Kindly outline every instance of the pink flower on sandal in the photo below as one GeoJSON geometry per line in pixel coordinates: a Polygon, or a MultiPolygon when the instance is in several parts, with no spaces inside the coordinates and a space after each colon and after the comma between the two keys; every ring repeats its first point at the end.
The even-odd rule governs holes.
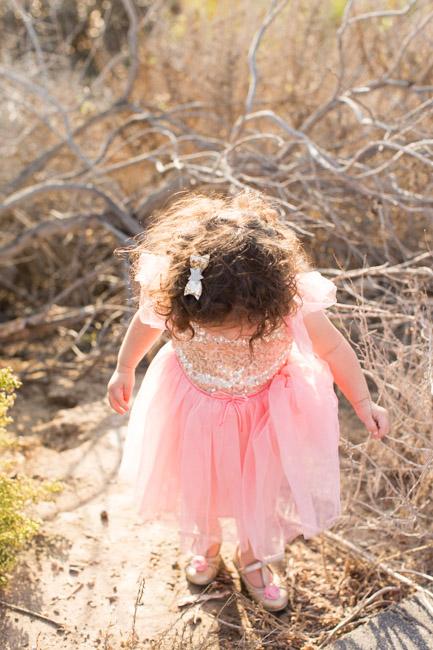
{"type": "Polygon", "coordinates": [[[200,555],[198,555],[193,557],[190,563],[190,564],[197,572],[201,572],[205,571],[208,567],[208,563],[205,557],[200,555]]]}
{"type": "Polygon", "coordinates": [[[264,598],[271,600],[275,600],[279,598],[280,594],[280,590],[278,586],[277,586],[273,583],[271,583],[265,587],[263,594],[264,598]]]}

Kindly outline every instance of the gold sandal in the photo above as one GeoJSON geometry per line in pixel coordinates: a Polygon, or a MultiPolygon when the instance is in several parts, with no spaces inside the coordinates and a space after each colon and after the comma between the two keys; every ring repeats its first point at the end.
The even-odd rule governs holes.
{"type": "Polygon", "coordinates": [[[205,586],[214,581],[219,571],[221,563],[221,557],[219,554],[214,557],[208,557],[197,555],[192,557],[185,569],[185,573],[188,581],[196,585],[205,586]]]}
{"type": "MultiPolygon", "coordinates": [[[[279,611],[283,609],[287,606],[289,595],[287,587],[282,585],[280,576],[272,571],[272,579],[270,582],[266,567],[270,562],[257,561],[245,567],[241,567],[238,551],[237,547],[233,559],[234,565],[239,574],[241,580],[251,597],[265,609],[269,611],[279,611]],[[262,587],[255,587],[249,582],[245,574],[260,569],[264,586],[262,587]]],[[[284,557],[282,555],[274,558],[275,561],[284,557]]]]}

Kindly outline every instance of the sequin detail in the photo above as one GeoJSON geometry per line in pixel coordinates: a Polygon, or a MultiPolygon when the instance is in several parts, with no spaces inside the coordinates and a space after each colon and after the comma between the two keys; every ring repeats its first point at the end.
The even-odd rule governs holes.
{"type": "Polygon", "coordinates": [[[223,392],[234,396],[246,396],[254,394],[266,386],[285,363],[291,350],[291,337],[287,326],[282,325],[267,337],[253,342],[253,353],[251,354],[249,343],[249,336],[240,335],[237,339],[229,339],[222,335],[212,333],[198,326],[194,326],[195,336],[183,335],[173,338],[172,342],[182,368],[192,383],[207,393],[223,392]]]}

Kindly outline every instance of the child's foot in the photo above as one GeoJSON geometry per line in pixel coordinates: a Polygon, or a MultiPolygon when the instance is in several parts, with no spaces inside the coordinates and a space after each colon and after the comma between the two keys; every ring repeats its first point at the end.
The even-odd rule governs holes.
{"type": "Polygon", "coordinates": [[[197,555],[193,556],[185,569],[186,576],[190,583],[202,586],[205,586],[214,581],[219,571],[221,563],[221,557],[219,554],[219,546],[215,546],[210,548],[205,556],[197,555]]]}
{"type": "Polygon", "coordinates": [[[272,572],[268,566],[263,562],[255,560],[246,566],[242,566],[237,548],[233,560],[234,564],[245,587],[254,600],[263,606],[263,608],[269,611],[279,611],[285,608],[288,602],[289,595],[287,587],[281,584],[281,580],[277,573],[272,572]]]}
{"type": "MultiPolygon", "coordinates": [[[[267,580],[266,584],[272,583],[273,576],[272,572],[268,566],[265,566],[254,569],[250,569],[248,572],[248,582],[254,587],[259,588],[263,588],[266,586],[262,575],[263,571],[266,572],[265,580],[267,580]]],[[[245,554],[237,550],[240,566],[242,570],[253,565],[257,563],[256,559],[251,557],[250,553],[245,554]]]]}

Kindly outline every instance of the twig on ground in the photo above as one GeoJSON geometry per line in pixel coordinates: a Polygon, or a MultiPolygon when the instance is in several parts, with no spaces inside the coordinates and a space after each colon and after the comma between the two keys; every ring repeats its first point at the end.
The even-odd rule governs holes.
{"type": "Polygon", "coordinates": [[[131,638],[132,648],[134,648],[136,644],[137,640],[136,629],[136,620],[138,607],[141,603],[145,588],[145,578],[140,576],[140,581],[134,605],[134,611],[132,624],[131,631],[131,638]]]}
{"type": "Polygon", "coordinates": [[[198,595],[194,595],[188,596],[183,598],[177,603],[179,608],[189,605],[206,602],[210,600],[217,600],[225,598],[232,593],[230,590],[224,590],[220,591],[218,590],[207,593],[202,593],[198,595]]]}
{"type": "Polygon", "coordinates": [[[385,587],[379,590],[367,598],[364,598],[342,621],[327,634],[324,640],[320,643],[319,648],[325,647],[335,636],[339,632],[344,629],[347,625],[357,617],[359,613],[387,593],[400,593],[400,588],[391,586],[389,587],[385,587]]]}
{"type": "Polygon", "coordinates": [[[398,582],[410,587],[415,590],[420,592],[433,599],[433,593],[429,589],[425,588],[403,575],[398,571],[394,570],[383,562],[379,560],[374,556],[353,543],[330,531],[326,531],[324,534],[329,541],[353,553],[375,567],[379,570],[382,571],[398,582]]]}
{"type": "Polygon", "coordinates": [[[65,629],[65,623],[60,623],[48,617],[41,614],[25,608],[17,606],[2,600],[0,600],[0,605],[6,608],[16,612],[42,621],[59,629],[65,629]]]}

